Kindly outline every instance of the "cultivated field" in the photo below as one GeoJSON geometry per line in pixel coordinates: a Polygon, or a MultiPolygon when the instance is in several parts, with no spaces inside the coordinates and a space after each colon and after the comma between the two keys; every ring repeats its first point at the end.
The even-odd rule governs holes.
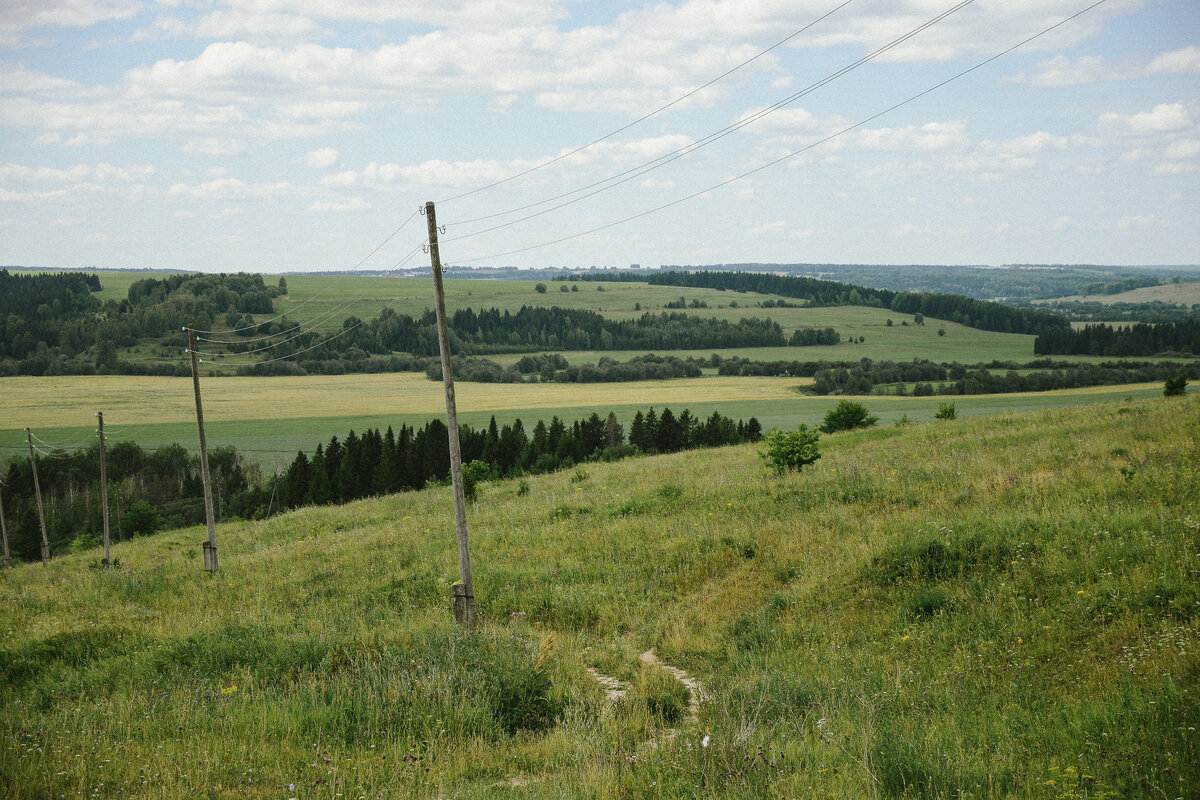
{"type": "MultiPolygon", "coordinates": [[[[311,452],[318,443],[354,430],[417,425],[446,414],[441,384],[416,374],[402,374],[257,378],[205,378],[201,381],[209,446],[233,445],[269,468],[277,457],[290,460],[301,449],[311,452]]],[[[713,376],[695,379],[593,384],[456,384],[456,397],[461,422],[477,426],[486,425],[493,413],[500,424],[520,418],[530,430],[537,420],[558,416],[569,421],[612,410],[627,425],[637,410],[670,405],[676,412],[688,407],[695,416],[706,417],[717,411],[734,419],[756,417],[767,428],[819,424],[827,410],[842,398],[804,396],[796,390],[811,379],[713,376]]],[[[105,376],[71,376],[51,378],[5,378],[0,396],[0,413],[7,422],[0,430],[0,458],[26,457],[24,427],[30,427],[39,438],[67,450],[90,445],[95,439],[95,413],[104,412],[108,434],[113,440],[130,439],[149,449],[175,440],[195,450],[197,437],[191,379],[182,378],[105,376]]],[[[954,397],[960,416],[1105,402],[1130,396],[1147,397],[1162,394],[1160,383],[1035,393],[954,397]]],[[[904,415],[915,421],[931,419],[943,397],[874,397],[861,398],[886,425],[904,415]]]]}
{"type": "Polygon", "coordinates": [[[95,550],[0,572],[0,794],[18,800],[67,797],[414,798],[1032,798],[1174,798],[1200,795],[1200,444],[1200,398],[1158,399],[888,428],[823,438],[821,459],[798,475],[770,476],[751,446],[641,459],[480,486],[480,501],[468,510],[480,631],[463,637],[450,619],[447,594],[457,572],[449,489],[433,490],[218,527],[221,572],[205,576],[197,554],[203,530],[189,529],[116,545],[119,569],[93,569],[95,550]]]}
{"type": "Polygon", "coordinates": [[[1157,286],[1145,287],[1113,295],[1084,295],[1056,298],[1053,302],[1064,301],[1096,302],[1102,304],[1158,302],[1189,306],[1200,303],[1200,282],[1182,282],[1178,284],[1169,283],[1157,286]]]}

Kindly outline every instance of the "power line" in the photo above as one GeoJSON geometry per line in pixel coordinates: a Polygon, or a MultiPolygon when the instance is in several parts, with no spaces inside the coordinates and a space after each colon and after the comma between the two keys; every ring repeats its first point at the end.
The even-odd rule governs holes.
{"type": "Polygon", "coordinates": [[[716,77],[647,114],[605,135],[547,161],[491,183],[442,200],[438,204],[446,204],[504,184],[542,169],[592,147],[645,121],[693,96],[746,66],[808,30],[851,3],[854,0],[845,1],[788,36],[716,77]]]}
{"type": "Polygon", "coordinates": [[[911,103],[975,71],[1070,22],[1108,1],[1098,0],[1087,7],[968,68],[908,98],[825,137],[740,174],[703,189],[661,205],[613,222],[570,235],[528,246],[486,256],[457,260],[458,264],[470,263],[517,254],[568,241],[615,227],[667,209],[721,188],[772,167],[839,137],[911,103]]]}
{"type": "MultiPolygon", "coordinates": [[[[348,271],[352,272],[356,271],[371,258],[375,255],[416,217],[420,212],[419,206],[396,228],[373,249],[348,271]]],[[[197,330],[197,334],[203,333],[213,335],[235,334],[241,331],[255,329],[262,325],[287,317],[287,313],[241,328],[213,331],[207,330],[203,331],[197,330]]],[[[318,293],[298,304],[290,310],[294,313],[298,309],[320,298],[324,294],[318,293]]]]}
{"type": "MultiPolygon", "coordinates": [[[[233,362],[221,362],[234,366],[253,366],[272,363],[290,359],[318,348],[329,342],[340,338],[350,333],[363,325],[365,321],[360,319],[359,322],[307,347],[284,356],[270,359],[263,359],[255,361],[233,362]]],[[[198,350],[196,355],[208,355],[219,358],[234,358],[268,350],[294,340],[297,336],[269,347],[238,353],[202,353],[198,350]]],[[[405,257],[390,268],[388,273],[401,268],[417,254],[426,244],[422,243],[409,252],[405,257]]],[[[388,301],[384,307],[389,307],[392,301],[388,301]]]]}
{"type": "Polygon", "coordinates": [[[870,53],[801,90],[759,111],[682,148],[578,189],[563,193],[551,198],[504,211],[475,218],[458,223],[464,225],[534,208],[590,189],[594,190],[568,201],[529,215],[484,229],[460,235],[445,241],[450,243],[502,229],[550,213],[626,183],[722,139],[744,128],[826,85],[884,54],[974,2],[976,0],[963,0],[956,5],[870,53]]]}

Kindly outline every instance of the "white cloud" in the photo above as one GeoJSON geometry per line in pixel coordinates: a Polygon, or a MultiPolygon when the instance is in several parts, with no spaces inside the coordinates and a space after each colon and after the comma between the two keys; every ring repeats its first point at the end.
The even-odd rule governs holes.
{"type": "Polygon", "coordinates": [[[222,178],[196,185],[176,183],[167,190],[167,196],[211,200],[278,198],[292,193],[293,188],[286,182],[280,182],[260,184],[249,184],[237,178],[222,178]]]}
{"type": "Polygon", "coordinates": [[[1149,215],[1127,215],[1120,218],[1117,224],[1117,228],[1122,231],[1139,230],[1160,226],[1161,220],[1155,215],[1151,214],[1149,215]]]}
{"type": "Polygon", "coordinates": [[[346,171],[325,176],[320,181],[321,185],[327,186],[344,188],[353,186],[358,182],[359,176],[356,171],[346,171]]]}
{"type": "Polygon", "coordinates": [[[783,220],[776,221],[755,225],[750,228],[750,232],[755,235],[770,234],[776,234],[784,232],[788,228],[788,223],[783,220]]]}
{"type": "Polygon", "coordinates": [[[1187,128],[1194,124],[1192,113],[1181,102],[1170,104],[1159,104],[1150,111],[1128,114],[1113,112],[1102,114],[1096,122],[1104,130],[1120,133],[1139,135],[1172,132],[1187,128]]]}
{"type": "Polygon", "coordinates": [[[1084,85],[1098,82],[1119,81],[1164,75],[1200,73],[1200,47],[1191,46],[1181,49],[1162,53],[1148,63],[1127,59],[1118,62],[1114,62],[1102,56],[1084,56],[1074,59],[1062,54],[1057,55],[1040,63],[1038,72],[1032,74],[1020,73],[1004,77],[1003,83],[1026,84],[1042,87],[1058,87],[1084,85]]]}
{"type": "Polygon", "coordinates": [[[1171,162],[1158,165],[1153,171],[1153,175],[1171,175],[1186,174],[1194,172],[1200,169],[1196,164],[1184,162],[1171,162]]]}
{"type": "Polygon", "coordinates": [[[323,201],[315,202],[308,208],[311,212],[334,211],[344,212],[347,211],[358,211],[370,209],[372,205],[360,197],[355,197],[344,200],[334,201],[323,201]]]}
{"type": "Polygon", "coordinates": [[[340,156],[339,152],[335,149],[330,147],[326,147],[310,151],[305,155],[305,164],[309,167],[317,169],[322,169],[331,167],[338,163],[340,156]]]}
{"type": "Polygon", "coordinates": [[[933,122],[920,126],[908,126],[900,128],[861,129],[854,134],[855,142],[866,149],[875,150],[898,151],[933,152],[951,149],[960,149],[968,143],[965,123],[953,121],[951,122],[933,122]]]}
{"type": "Polygon", "coordinates": [[[311,19],[297,14],[277,13],[256,13],[240,10],[217,10],[192,20],[185,20],[169,16],[159,17],[148,27],[136,32],[132,38],[134,42],[175,37],[187,37],[228,41],[237,39],[257,41],[298,40],[323,37],[330,35],[311,19]]]}
{"type": "Polygon", "coordinates": [[[129,19],[137,14],[142,4],[136,0],[5,0],[3,12],[0,16],[0,44],[18,43],[22,34],[33,29],[56,27],[85,28],[104,21],[129,19]]]}
{"type": "Polygon", "coordinates": [[[1115,64],[1101,56],[1083,56],[1075,60],[1060,54],[1039,64],[1040,71],[1032,75],[1021,73],[1003,78],[1003,83],[1028,84],[1040,87],[1058,87],[1084,85],[1101,81],[1112,81],[1128,79],[1139,76],[1141,69],[1129,63],[1115,64]]]}
{"type": "Polygon", "coordinates": [[[1165,158],[1178,159],[1191,158],[1200,155],[1200,140],[1196,139],[1178,139],[1170,143],[1165,153],[1165,158]]]}
{"type": "Polygon", "coordinates": [[[1200,46],[1191,46],[1181,49],[1164,53],[1155,58],[1146,68],[1146,73],[1151,75],[1200,73],[1200,46]]]}

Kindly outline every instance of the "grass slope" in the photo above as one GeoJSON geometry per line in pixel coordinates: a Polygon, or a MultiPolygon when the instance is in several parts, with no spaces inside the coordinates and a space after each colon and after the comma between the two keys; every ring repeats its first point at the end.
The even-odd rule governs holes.
{"type": "Polygon", "coordinates": [[[469,518],[481,632],[466,638],[449,621],[447,595],[457,569],[449,491],[439,489],[219,528],[221,573],[206,577],[196,554],[203,531],[191,529],[117,545],[118,570],[89,569],[95,551],[0,573],[0,604],[7,614],[0,638],[0,795],[16,798],[121,797],[365,798],[870,797],[1195,797],[1200,790],[1200,507],[1200,400],[1188,396],[825,436],[822,459],[799,475],[768,476],[749,446],[658,457],[482,486],[469,518]],[[663,668],[638,660],[652,646],[663,662],[688,671],[708,688],[696,722],[683,713],[687,695],[663,668]],[[610,703],[588,667],[631,685],[628,696],[610,703]]]}

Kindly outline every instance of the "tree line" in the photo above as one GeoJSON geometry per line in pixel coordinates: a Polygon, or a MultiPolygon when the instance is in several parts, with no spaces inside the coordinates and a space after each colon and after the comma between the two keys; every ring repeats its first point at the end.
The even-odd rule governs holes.
{"type": "MultiPolygon", "coordinates": [[[[591,461],[613,460],[639,454],[670,453],[688,449],[759,441],[763,430],[756,419],[735,421],[716,412],[701,421],[686,409],[677,416],[668,407],[657,413],[652,407],[648,412],[636,411],[628,433],[612,411],[605,418],[596,413],[569,423],[554,415],[548,424],[540,419],[529,431],[519,419],[499,427],[494,416],[486,428],[459,427],[462,460],[475,478],[498,478],[549,472],[591,461]]],[[[278,499],[284,508],[341,503],[372,496],[416,489],[449,481],[448,428],[439,418],[418,427],[402,425],[398,431],[369,429],[358,435],[352,431],[342,439],[335,436],[318,447],[311,457],[302,450],[276,478],[278,499]]]]}
{"type": "MultiPolygon", "coordinates": [[[[110,527],[116,540],[152,533],[161,527],[175,528],[205,522],[202,482],[198,457],[176,442],[148,451],[132,441],[114,441],[106,446],[107,489],[110,508],[110,527]]],[[[102,500],[99,473],[99,442],[83,449],[35,455],[51,551],[56,553],[73,548],[96,547],[103,533],[102,500]]],[[[215,448],[209,452],[210,473],[213,483],[214,510],[218,519],[262,517],[271,511],[271,486],[257,466],[231,446],[215,448]]],[[[13,458],[4,473],[3,502],[14,557],[32,561],[40,557],[40,528],[30,460],[13,458]]]]}
{"type": "Polygon", "coordinates": [[[1034,350],[1036,354],[1053,355],[1086,355],[1119,357],[1156,355],[1162,353],[1176,353],[1200,355],[1200,320],[1194,317],[1183,321],[1156,323],[1140,323],[1127,326],[1116,326],[1105,324],[1090,324],[1078,329],[1069,328],[1044,332],[1035,339],[1034,350]]]}
{"type": "Polygon", "coordinates": [[[79,273],[46,273],[20,276],[0,269],[0,375],[129,374],[186,375],[189,368],[178,355],[187,343],[182,327],[193,323],[197,329],[242,328],[246,337],[260,329],[249,315],[274,313],[273,299],[287,289],[282,277],[278,286],[267,286],[258,274],[182,274],[134,281],[125,299],[102,301],[93,294],[102,288],[98,276],[79,273]],[[144,341],[157,341],[164,356],[172,353],[171,361],[131,362],[119,358],[118,348],[127,348],[144,341]]]}
{"type": "Polygon", "coordinates": [[[1065,317],[1034,309],[1018,308],[959,295],[927,292],[892,291],[812,278],[747,272],[701,270],[694,272],[636,272],[607,275],[584,273],[570,279],[600,281],[644,281],[651,284],[772,294],[805,300],[813,306],[859,305],[890,309],[902,313],[921,314],[988,331],[1028,334],[1037,334],[1047,330],[1070,327],[1065,317]]]}

